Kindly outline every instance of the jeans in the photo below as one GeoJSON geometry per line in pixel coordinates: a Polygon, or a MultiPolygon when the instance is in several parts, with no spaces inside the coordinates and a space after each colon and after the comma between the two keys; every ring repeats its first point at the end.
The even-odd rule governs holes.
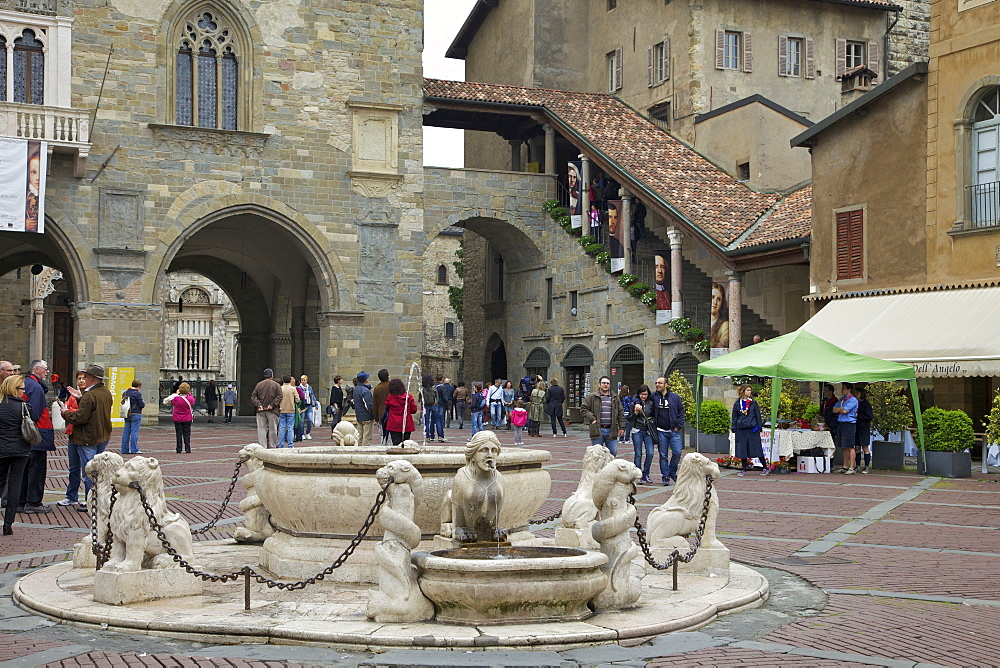
{"type": "Polygon", "coordinates": [[[454,412],[459,424],[460,429],[464,428],[464,415],[467,403],[465,400],[458,400],[455,404],[454,412]]]}
{"type": "Polygon", "coordinates": [[[303,431],[304,434],[310,434],[313,424],[313,412],[316,408],[312,405],[308,405],[304,410],[302,414],[303,418],[303,422],[304,426],[303,431]]]}
{"type": "Polygon", "coordinates": [[[683,447],[681,433],[673,430],[665,432],[657,429],[659,460],[659,465],[662,481],[666,482],[671,479],[676,480],[677,475],[677,471],[682,454],[683,447]],[[672,455],[668,464],[668,448],[672,455]]]}
{"type": "Polygon", "coordinates": [[[190,447],[191,429],[192,421],[174,421],[176,445],[176,452],[178,453],[182,452],[182,444],[184,451],[189,452],[191,451],[190,447]]]}
{"type": "Polygon", "coordinates": [[[93,485],[92,481],[87,474],[85,469],[87,465],[96,455],[105,451],[109,441],[91,446],[77,445],[85,490],[85,497],[89,502],[89,493],[93,485]]]}
{"type": "Polygon", "coordinates": [[[613,456],[617,456],[618,439],[611,432],[610,428],[600,428],[601,437],[597,438],[591,438],[591,445],[595,445],[602,444],[610,451],[613,456]]]}
{"type": "Polygon", "coordinates": [[[502,401],[495,401],[490,403],[491,422],[494,430],[503,424],[503,417],[505,412],[505,408],[502,401]]]}
{"type": "Polygon", "coordinates": [[[78,503],[78,492],[81,480],[81,471],[79,446],[71,442],[68,445],[68,482],[66,492],[66,498],[74,503],[78,503]]]}
{"type": "Polygon", "coordinates": [[[632,433],[632,440],[634,448],[634,465],[641,470],[644,477],[649,477],[654,448],[653,437],[645,430],[640,430],[632,433]],[[645,465],[643,465],[643,449],[645,452],[645,465]]]}
{"type": "Polygon", "coordinates": [[[556,424],[557,418],[563,434],[566,434],[566,428],[563,419],[561,409],[560,411],[550,414],[551,422],[551,426],[553,435],[557,434],[556,424]]]}
{"type": "Polygon", "coordinates": [[[444,439],[444,428],[446,409],[443,405],[438,404],[433,407],[434,410],[435,424],[437,432],[439,438],[444,439]]]}
{"type": "Polygon", "coordinates": [[[473,436],[478,432],[483,430],[483,421],[484,415],[482,410],[473,410],[471,414],[471,432],[473,436]]]}
{"type": "Polygon", "coordinates": [[[435,427],[436,425],[435,406],[426,406],[424,410],[423,420],[424,422],[424,434],[426,440],[433,440],[435,437],[435,427]]]}
{"type": "Polygon", "coordinates": [[[278,438],[277,448],[294,447],[294,431],[295,413],[282,413],[279,415],[278,438]]]}
{"type": "Polygon", "coordinates": [[[135,414],[128,417],[124,422],[124,426],[122,434],[121,449],[121,454],[134,454],[138,453],[138,437],[141,420],[141,414],[135,414]]]}

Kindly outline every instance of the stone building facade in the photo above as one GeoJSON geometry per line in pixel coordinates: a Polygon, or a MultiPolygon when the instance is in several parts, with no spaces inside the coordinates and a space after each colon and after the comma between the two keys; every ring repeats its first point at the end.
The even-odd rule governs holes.
{"type": "Polygon", "coordinates": [[[464,333],[461,319],[452,307],[450,297],[452,288],[463,289],[463,280],[454,264],[462,262],[458,252],[462,247],[463,230],[459,228],[447,228],[441,232],[425,251],[422,264],[423,282],[424,343],[421,367],[424,373],[450,377],[454,382],[462,377],[462,360],[464,333]]]}

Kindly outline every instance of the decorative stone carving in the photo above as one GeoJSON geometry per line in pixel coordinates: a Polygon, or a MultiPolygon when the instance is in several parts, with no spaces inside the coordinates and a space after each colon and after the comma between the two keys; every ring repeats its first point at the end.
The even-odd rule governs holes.
{"type": "Polygon", "coordinates": [[[506,534],[499,525],[500,510],[503,504],[503,479],[495,464],[501,450],[500,441],[493,431],[485,430],[477,433],[468,443],[465,450],[466,465],[458,471],[453,481],[451,491],[446,495],[442,508],[442,523],[441,536],[452,537],[460,543],[485,542],[496,543],[506,540],[506,534]]]}
{"type": "MultiPolygon", "coordinates": [[[[704,506],[706,476],[710,476],[714,482],[720,478],[719,466],[710,459],[699,453],[688,453],[683,458],[678,470],[678,480],[671,497],[662,505],[649,514],[647,535],[655,560],[663,562],[675,549],[685,554],[691,547],[686,537],[698,529],[704,506]]],[[[703,575],[728,576],[730,555],[729,550],[716,537],[716,520],[718,512],[718,495],[713,485],[705,528],[698,551],[691,563],[679,565],[679,570],[688,574],[703,575]]]]}
{"type": "MultiPolygon", "coordinates": [[[[94,517],[98,542],[104,544],[108,539],[108,527],[114,474],[124,465],[124,459],[116,452],[106,451],[96,455],[85,467],[86,474],[95,482],[90,499],[86,499],[88,504],[93,504],[94,517]]],[[[81,542],[74,545],[73,563],[75,568],[96,568],[96,557],[93,553],[92,542],[92,535],[88,534],[81,542]]]]}
{"type": "Polygon", "coordinates": [[[418,470],[410,463],[404,460],[396,460],[379,469],[376,474],[380,486],[386,490],[386,500],[379,513],[378,520],[384,530],[383,540],[373,549],[378,568],[378,589],[371,592],[367,609],[367,619],[379,622],[409,622],[430,619],[434,614],[434,606],[420,591],[417,581],[417,571],[411,560],[411,551],[420,543],[421,530],[413,520],[414,509],[419,500],[422,489],[422,479],[418,470]],[[390,475],[394,480],[393,484],[387,485],[390,475]]]}
{"type": "Polygon", "coordinates": [[[134,457],[115,472],[112,478],[118,497],[111,514],[111,528],[113,536],[111,558],[101,569],[114,572],[127,572],[148,569],[174,568],[178,566],[165,551],[150,524],[141,502],[138,490],[128,487],[131,482],[140,482],[147,500],[170,543],[181,556],[189,559],[193,553],[193,547],[189,524],[185,519],[167,509],[163,487],[162,471],[156,458],[134,457]]]}
{"type": "Polygon", "coordinates": [[[592,538],[591,528],[598,516],[598,509],[593,500],[593,482],[596,477],[614,458],[605,446],[599,444],[590,446],[585,451],[581,476],[578,488],[564,503],[561,516],[562,526],[556,530],[555,543],[562,546],[599,549],[597,542],[592,538]]]}
{"type": "Polygon", "coordinates": [[[240,543],[261,543],[276,532],[270,522],[270,514],[256,493],[254,488],[263,467],[263,462],[255,456],[258,451],[266,449],[257,443],[246,446],[240,450],[240,457],[249,457],[245,463],[247,467],[247,473],[242,477],[241,482],[247,491],[247,495],[239,504],[240,508],[244,515],[244,526],[236,529],[234,535],[235,540],[240,543]]]}
{"type": "Polygon", "coordinates": [[[354,424],[342,419],[333,429],[331,435],[334,445],[353,446],[358,445],[360,435],[354,424]]]}
{"type": "Polygon", "coordinates": [[[171,153],[229,155],[240,157],[257,159],[261,157],[266,143],[271,135],[267,134],[240,131],[159,124],[152,123],[148,125],[152,130],[159,150],[171,153]]]}
{"type": "Polygon", "coordinates": [[[400,185],[402,177],[397,175],[386,175],[363,172],[352,171],[347,173],[351,178],[352,191],[365,197],[376,199],[384,197],[400,185]]]}
{"type": "Polygon", "coordinates": [[[591,601],[597,610],[614,610],[634,606],[641,593],[639,575],[633,573],[633,560],[641,551],[633,542],[629,533],[637,516],[636,510],[628,501],[628,495],[634,491],[636,482],[641,476],[641,471],[632,463],[617,458],[600,470],[593,483],[593,501],[600,509],[599,518],[592,526],[592,536],[599,543],[601,551],[609,558],[603,569],[609,578],[608,588],[591,601]]]}
{"type": "Polygon", "coordinates": [[[98,232],[98,247],[104,249],[108,248],[142,250],[143,238],[143,191],[101,188],[100,192],[98,232]]]}

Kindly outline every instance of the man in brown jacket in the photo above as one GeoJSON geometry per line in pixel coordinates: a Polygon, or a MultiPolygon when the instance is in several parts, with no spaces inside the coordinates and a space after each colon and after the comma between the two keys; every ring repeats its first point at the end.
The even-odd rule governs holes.
{"type": "Polygon", "coordinates": [[[268,448],[276,448],[278,443],[278,424],[282,392],[281,387],[273,378],[273,370],[268,368],[263,371],[263,379],[257,384],[252,392],[250,399],[256,410],[256,415],[258,438],[258,443],[268,448]]]}
{"type": "MultiPolygon", "coordinates": [[[[78,400],[78,408],[74,411],[63,411],[62,415],[68,423],[74,425],[73,432],[70,437],[70,442],[77,446],[80,460],[80,467],[88,499],[93,484],[86,472],[86,466],[97,454],[104,452],[109,441],[112,429],[111,413],[114,400],[110,392],[103,383],[105,369],[99,365],[91,364],[78,373],[83,374],[84,386],[82,391],[73,387],[67,387],[67,391],[78,400]]],[[[87,512],[86,503],[81,502],[77,508],[82,512],[87,512]]]]}
{"type": "Polygon", "coordinates": [[[384,410],[386,399],[388,395],[389,373],[387,369],[381,369],[377,375],[380,382],[372,390],[374,418],[377,424],[381,424],[382,417],[384,410]]]}
{"type": "Polygon", "coordinates": [[[581,407],[581,411],[585,421],[589,422],[590,437],[593,445],[602,444],[610,451],[613,456],[617,456],[618,440],[624,437],[625,419],[621,402],[617,394],[611,391],[611,380],[606,376],[601,376],[598,390],[588,396],[581,407]]]}

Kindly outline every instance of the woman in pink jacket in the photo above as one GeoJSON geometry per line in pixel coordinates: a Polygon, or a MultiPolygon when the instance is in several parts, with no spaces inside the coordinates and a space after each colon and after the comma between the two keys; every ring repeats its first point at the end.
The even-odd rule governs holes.
{"type": "Polygon", "coordinates": [[[182,382],[178,388],[177,393],[167,398],[164,403],[172,407],[172,419],[174,424],[176,440],[176,452],[181,454],[183,445],[185,453],[191,453],[190,439],[191,435],[191,425],[193,421],[193,408],[195,401],[190,386],[187,382],[182,382]]]}

